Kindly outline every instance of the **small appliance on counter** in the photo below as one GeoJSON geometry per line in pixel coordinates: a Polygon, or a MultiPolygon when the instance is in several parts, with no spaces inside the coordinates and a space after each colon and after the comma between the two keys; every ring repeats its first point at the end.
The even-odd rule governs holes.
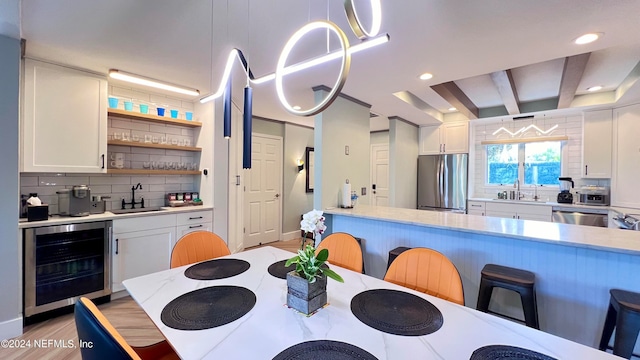
{"type": "Polygon", "coordinates": [[[569,204],[573,203],[573,194],[569,191],[574,187],[574,183],[571,177],[559,177],[559,183],[560,192],[557,196],[557,202],[564,204],[569,204]]]}
{"type": "Polygon", "coordinates": [[[602,186],[597,186],[589,185],[581,187],[577,192],[578,200],[578,204],[590,205],[609,206],[609,188],[602,186]]]}
{"type": "Polygon", "coordinates": [[[64,216],[73,216],[77,217],[84,216],[88,216],[91,212],[92,205],[91,201],[90,190],[86,185],[78,185],[71,188],[73,189],[63,189],[56,192],[58,195],[58,201],[59,215],[64,216]]]}
{"type": "Polygon", "coordinates": [[[107,196],[103,196],[97,195],[95,196],[91,196],[91,203],[90,214],[101,214],[105,212],[106,210],[106,201],[107,199],[111,199],[111,197],[107,196]]]}

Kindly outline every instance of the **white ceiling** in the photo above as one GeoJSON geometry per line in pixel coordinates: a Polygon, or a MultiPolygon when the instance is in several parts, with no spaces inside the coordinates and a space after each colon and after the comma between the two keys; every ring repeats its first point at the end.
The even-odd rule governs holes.
{"type": "MultiPolygon", "coordinates": [[[[371,111],[381,116],[375,119],[378,128],[390,116],[397,116],[418,124],[434,123],[434,118],[392,95],[407,90],[440,112],[447,113],[451,105],[428,86],[454,81],[479,108],[497,106],[503,103],[488,74],[501,70],[512,69],[518,94],[522,102],[557,97],[564,57],[592,52],[576,94],[583,94],[590,85],[604,85],[604,92],[616,89],[640,60],[640,0],[564,0],[513,1],[495,0],[473,1],[463,0],[383,1],[383,31],[391,35],[390,43],[353,55],[350,75],[342,92],[372,105],[371,111]],[[586,32],[601,32],[605,35],[595,43],[579,46],[571,41],[586,32]],[[418,74],[429,71],[435,78],[427,81],[418,80],[418,74]]],[[[358,42],[347,24],[342,1],[332,0],[189,0],[121,0],[99,1],[73,0],[22,0],[22,37],[27,39],[27,55],[102,73],[114,68],[195,88],[207,95],[217,88],[229,50],[234,47],[243,50],[256,76],[273,72],[281,50],[290,35],[311,20],[329,18],[344,30],[352,43],[358,42]]],[[[311,87],[318,85],[333,86],[337,71],[337,62],[319,67],[286,79],[286,91],[290,103],[309,107],[314,101],[311,87]]],[[[290,115],[279,105],[272,82],[254,87],[254,114],[262,117],[313,125],[313,119],[290,115]]],[[[291,61],[314,57],[327,50],[323,36],[314,35],[304,39],[296,48],[291,61]]],[[[237,65],[234,71],[234,99],[242,102],[243,73],[237,65]]],[[[367,13],[368,1],[356,1],[359,13],[367,13]]],[[[623,101],[636,101],[637,83],[623,101]]]]}

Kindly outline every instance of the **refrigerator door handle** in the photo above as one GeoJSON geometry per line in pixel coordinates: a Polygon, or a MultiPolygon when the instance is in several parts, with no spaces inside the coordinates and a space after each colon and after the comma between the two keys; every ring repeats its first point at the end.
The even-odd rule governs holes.
{"type": "Polygon", "coordinates": [[[443,198],[447,195],[444,191],[446,177],[445,172],[445,160],[446,160],[444,156],[441,156],[439,162],[439,195],[440,193],[439,205],[440,207],[444,207],[445,203],[445,199],[443,198]]]}

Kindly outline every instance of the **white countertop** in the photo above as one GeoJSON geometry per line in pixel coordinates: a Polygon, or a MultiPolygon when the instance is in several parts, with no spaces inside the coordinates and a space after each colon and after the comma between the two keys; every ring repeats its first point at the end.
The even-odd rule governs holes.
{"type": "Polygon", "coordinates": [[[243,273],[229,278],[209,281],[192,280],[184,276],[186,266],[126,280],[124,285],[135,300],[149,316],[181,358],[188,359],[270,359],[286,348],[302,342],[316,340],[332,340],[345,342],[364,349],[379,359],[469,359],[474,350],[487,345],[508,345],[530,349],[560,359],[615,359],[613,355],[485,313],[368,276],[338,267],[333,267],[344,279],[344,284],[328,279],[327,290],[329,305],[308,317],[285,306],[287,290],[286,280],[273,277],[267,271],[268,266],[277,261],[289,258],[294,254],[271,247],[265,247],[226,256],[247,261],[252,265],[243,273]],[[411,293],[429,301],[442,312],[444,325],[432,334],[420,336],[404,336],[387,334],[367,326],[355,317],[350,309],[351,300],[355,295],[370,289],[390,289],[411,293]],[[256,294],[256,304],[250,311],[239,319],[225,325],[205,330],[187,331],[170,328],[161,321],[161,312],[170,301],[190,291],[216,285],[232,285],[245,287],[256,294]]]}
{"type": "Polygon", "coordinates": [[[491,217],[444,212],[362,205],[358,204],[354,209],[329,208],[324,213],[346,216],[389,221],[406,224],[494,236],[497,235],[568,246],[589,248],[624,253],[640,254],[640,232],[636,231],[574,225],[538,221],[491,217]]]}
{"type": "Polygon", "coordinates": [[[162,207],[160,211],[153,211],[133,213],[123,214],[114,214],[109,211],[101,214],[92,214],[88,216],[79,217],[61,216],[56,215],[52,216],[47,220],[29,222],[22,218],[19,224],[19,229],[56,225],[62,225],[67,224],[100,221],[138,217],[151,216],[187,212],[191,212],[205,210],[211,210],[214,208],[210,206],[185,206],[181,207],[162,207]]]}
{"type": "Polygon", "coordinates": [[[555,208],[559,208],[574,209],[578,211],[581,209],[586,209],[603,210],[607,211],[611,208],[608,206],[589,205],[581,204],[567,204],[555,202],[547,201],[517,200],[502,199],[484,198],[469,198],[468,201],[475,201],[492,202],[505,203],[540,206],[542,205],[551,206],[555,209],[555,208]]]}

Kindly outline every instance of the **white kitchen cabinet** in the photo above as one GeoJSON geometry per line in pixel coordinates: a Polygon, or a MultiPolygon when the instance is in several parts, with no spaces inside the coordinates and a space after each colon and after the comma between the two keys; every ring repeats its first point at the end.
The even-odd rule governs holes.
{"type": "Polygon", "coordinates": [[[502,202],[487,202],[486,205],[485,215],[488,216],[517,219],[526,220],[534,220],[552,222],[552,206],[542,205],[517,204],[502,202]]]}
{"type": "Polygon", "coordinates": [[[112,292],[124,290],[122,281],[131,278],[169,269],[171,252],[176,238],[176,214],[138,217],[113,221],[112,250],[112,292]]]}
{"type": "Polygon", "coordinates": [[[114,219],[113,224],[112,247],[112,292],[124,290],[122,281],[131,278],[169,269],[172,250],[178,240],[183,236],[194,231],[213,231],[213,213],[211,209],[191,212],[165,213],[122,219],[114,219]]]}
{"type": "Polygon", "coordinates": [[[469,146],[468,123],[466,120],[461,122],[454,122],[444,123],[438,126],[426,126],[420,127],[420,147],[419,149],[420,155],[446,154],[461,153],[468,153],[469,146]]]}
{"type": "Polygon", "coordinates": [[[169,269],[172,246],[175,238],[176,227],[169,227],[150,230],[146,230],[127,233],[114,234],[112,247],[113,251],[112,264],[113,264],[112,275],[112,292],[124,290],[122,281],[128,279],[160,271],[169,269]]]}
{"type": "Polygon", "coordinates": [[[21,145],[21,171],[28,172],[102,173],[106,172],[107,134],[107,82],[105,77],[43,62],[27,59],[25,63],[24,76],[24,94],[21,145]]]}
{"type": "Polygon", "coordinates": [[[612,130],[613,132],[612,118],[613,114],[612,109],[583,112],[583,132],[582,155],[582,178],[611,178],[612,142],[612,130]]]}
{"type": "Polygon", "coordinates": [[[486,202],[482,201],[477,201],[469,200],[467,204],[467,213],[470,215],[474,215],[485,216],[485,210],[486,202]]]}
{"type": "Polygon", "coordinates": [[[183,236],[189,233],[196,231],[207,231],[212,232],[213,227],[212,222],[203,222],[205,223],[200,223],[188,225],[177,226],[176,231],[176,242],[183,236]]]}
{"type": "Polygon", "coordinates": [[[177,214],[176,242],[183,236],[191,232],[196,231],[212,231],[213,227],[213,215],[211,210],[205,210],[203,211],[192,212],[186,213],[181,213],[177,214]]]}
{"type": "Polygon", "coordinates": [[[630,208],[640,208],[640,193],[638,190],[638,179],[640,179],[640,143],[638,140],[638,134],[640,134],[640,104],[614,109],[613,115],[614,119],[614,126],[616,142],[614,153],[615,162],[612,182],[611,205],[614,206],[630,208]]]}

